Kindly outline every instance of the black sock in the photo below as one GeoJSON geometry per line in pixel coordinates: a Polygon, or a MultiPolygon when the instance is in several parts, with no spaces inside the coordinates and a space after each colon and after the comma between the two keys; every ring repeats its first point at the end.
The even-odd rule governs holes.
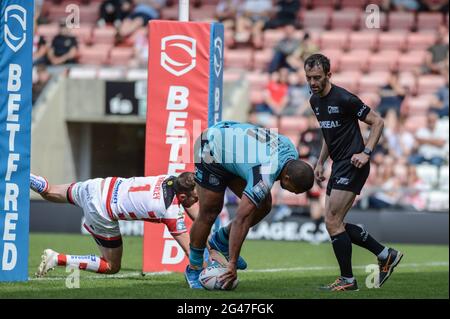
{"type": "Polygon", "coordinates": [[[342,277],[351,278],[353,277],[351,262],[352,252],[352,243],[348,233],[345,231],[335,236],[331,236],[332,243],[335,255],[337,259],[339,264],[342,277]]]}
{"type": "Polygon", "coordinates": [[[350,237],[352,243],[362,247],[370,251],[377,256],[382,252],[385,247],[377,241],[364,229],[356,225],[352,224],[346,223],[345,227],[346,231],[350,237]]]}

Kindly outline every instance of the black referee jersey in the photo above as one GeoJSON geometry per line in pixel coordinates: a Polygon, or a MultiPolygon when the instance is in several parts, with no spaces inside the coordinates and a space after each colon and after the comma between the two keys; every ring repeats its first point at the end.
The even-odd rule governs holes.
{"type": "Polygon", "coordinates": [[[313,94],[310,99],[310,105],[317,118],[330,154],[330,158],[335,162],[346,159],[350,159],[354,154],[362,152],[365,147],[358,121],[359,120],[363,121],[371,109],[361,101],[357,96],[338,86],[332,84],[331,90],[326,96],[321,97],[317,94],[313,94]]]}

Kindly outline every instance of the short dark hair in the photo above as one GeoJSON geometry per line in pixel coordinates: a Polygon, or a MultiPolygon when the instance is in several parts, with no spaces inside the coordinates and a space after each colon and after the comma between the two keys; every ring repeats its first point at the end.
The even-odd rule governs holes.
{"type": "Polygon", "coordinates": [[[316,66],[321,67],[325,74],[328,74],[330,71],[330,62],[329,58],[322,54],[313,54],[306,59],[304,65],[305,70],[306,68],[307,67],[312,68],[316,66]]]}
{"type": "Polygon", "coordinates": [[[195,183],[194,174],[191,172],[182,172],[176,179],[174,183],[174,188],[177,193],[184,193],[188,194],[194,190],[196,184],[195,183]]]}
{"type": "Polygon", "coordinates": [[[314,183],[314,172],[311,166],[307,163],[301,160],[295,160],[288,162],[287,171],[287,175],[289,176],[291,181],[296,187],[306,191],[312,188],[314,183]]]}

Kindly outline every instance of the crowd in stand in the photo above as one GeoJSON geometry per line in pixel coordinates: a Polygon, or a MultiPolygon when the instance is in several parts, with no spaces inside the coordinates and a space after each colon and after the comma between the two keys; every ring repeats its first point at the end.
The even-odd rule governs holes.
{"type": "MultiPolygon", "coordinates": [[[[382,0],[369,2],[378,4],[383,12],[439,12],[446,18],[436,31],[436,40],[427,47],[425,61],[411,72],[413,84],[405,85],[401,73],[395,69],[390,70],[389,80],[377,90],[376,95],[368,104],[385,118],[385,128],[382,138],[372,157],[372,171],[359,205],[374,208],[405,207],[421,210],[427,209],[427,190],[441,189],[448,178],[449,152],[448,123],[449,107],[448,74],[449,65],[448,24],[448,0],[382,0]],[[418,96],[417,88],[419,79],[427,75],[441,76],[445,80],[441,87],[423,97],[426,101],[426,110],[422,115],[423,124],[411,123],[412,113],[411,99],[418,96]],[[426,178],[425,170],[432,175],[436,173],[437,178],[426,178]]],[[[225,25],[228,50],[239,48],[250,48],[255,52],[266,49],[265,36],[271,30],[282,30],[283,35],[272,48],[270,58],[260,72],[269,78],[260,99],[252,103],[250,120],[261,125],[270,126],[274,118],[299,117],[306,119],[306,128],[290,135],[299,146],[300,155],[314,164],[320,150],[321,133],[309,106],[310,91],[307,85],[303,69],[303,61],[311,54],[322,50],[317,40],[299,18],[304,10],[317,9],[319,4],[335,10],[342,10],[348,3],[353,4],[359,1],[337,0],[333,1],[265,0],[218,0],[209,2],[216,6],[209,18],[220,21],[225,25]]],[[[133,48],[133,53],[127,60],[128,67],[145,67],[148,59],[148,45],[145,27],[150,20],[164,18],[167,7],[173,6],[173,1],[163,0],[104,0],[99,4],[95,28],[113,28],[114,46],[133,48]]],[[[65,22],[59,24],[59,28],[52,40],[36,33],[33,60],[36,67],[36,96],[49,79],[44,66],[79,63],[80,49],[79,37],[72,35],[65,22]]],[[[202,8],[208,1],[194,1],[194,6],[202,8]]],[[[308,196],[310,200],[318,197],[320,186],[315,186],[316,195],[308,196]]],[[[362,124],[363,133],[368,136],[367,128],[362,124]]],[[[78,0],[82,4],[92,1],[78,0]]],[[[38,21],[45,21],[45,14],[38,21]]],[[[63,1],[52,1],[57,5],[63,1]]],[[[322,30],[323,34],[331,30],[322,30]]]]}

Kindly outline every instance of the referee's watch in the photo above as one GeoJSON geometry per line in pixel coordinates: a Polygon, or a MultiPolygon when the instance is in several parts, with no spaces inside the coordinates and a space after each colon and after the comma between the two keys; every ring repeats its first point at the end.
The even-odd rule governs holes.
{"type": "Polygon", "coordinates": [[[372,150],[370,148],[366,147],[363,151],[363,153],[369,156],[370,157],[372,153],[372,150]]]}

